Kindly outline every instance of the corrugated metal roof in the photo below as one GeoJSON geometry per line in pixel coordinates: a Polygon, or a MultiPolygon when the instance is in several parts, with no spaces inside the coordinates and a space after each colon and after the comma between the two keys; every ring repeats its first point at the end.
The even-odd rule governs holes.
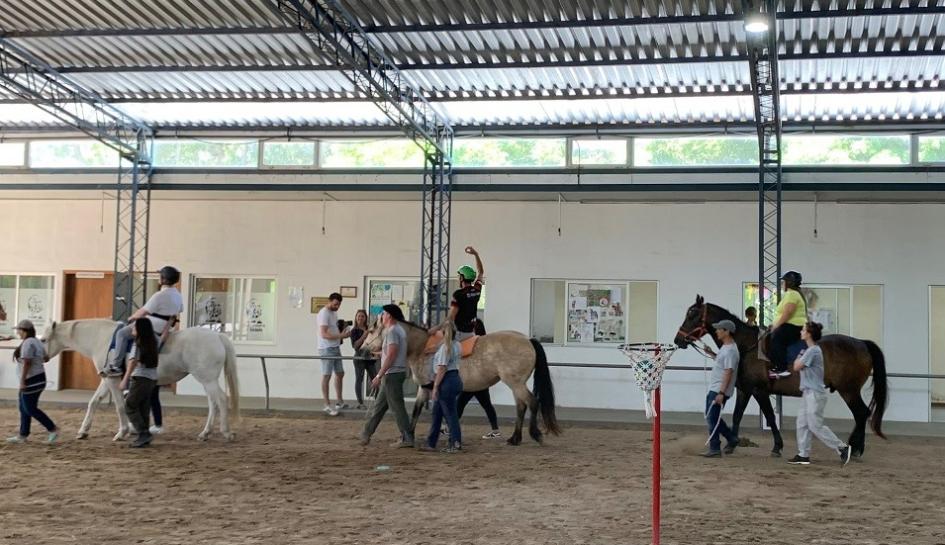
{"type": "MultiPolygon", "coordinates": [[[[343,2],[406,75],[455,124],[581,124],[589,122],[623,124],[697,123],[751,118],[748,72],[739,0],[654,0],[617,2],[598,0],[348,0],[343,2]]],[[[269,1],[209,0],[159,0],[71,2],[56,0],[6,0],[0,14],[0,32],[88,88],[132,113],[154,101],[145,117],[160,125],[198,119],[210,126],[244,123],[259,126],[299,123],[362,126],[381,119],[352,85],[324,54],[298,33],[269,1]],[[243,108],[234,116],[234,105],[243,101],[304,103],[243,108]],[[176,102],[202,105],[197,111],[176,102]]],[[[783,0],[779,8],[780,64],[785,119],[864,119],[882,110],[916,118],[927,115],[928,104],[938,104],[939,75],[945,68],[945,0],[851,0],[840,3],[805,0],[783,0]]],[[[24,115],[14,103],[0,107],[0,125],[10,125],[24,115]]],[[[0,102],[16,103],[15,98],[0,91],[0,102]]]]}

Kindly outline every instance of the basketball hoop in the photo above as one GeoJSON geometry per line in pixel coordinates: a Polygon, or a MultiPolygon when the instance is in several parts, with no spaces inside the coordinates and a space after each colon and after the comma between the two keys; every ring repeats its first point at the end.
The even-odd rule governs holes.
{"type": "Polygon", "coordinates": [[[660,388],[662,375],[671,357],[677,348],[674,344],[648,343],[634,343],[622,344],[617,348],[630,359],[636,383],[644,393],[644,408],[648,419],[653,418],[652,498],[652,545],[660,545],[660,509],[661,471],[660,402],[660,388]]]}
{"type": "Polygon", "coordinates": [[[635,343],[623,344],[618,347],[630,361],[634,372],[634,378],[639,388],[643,391],[644,397],[643,403],[647,419],[651,419],[657,415],[658,408],[653,405],[652,392],[660,387],[662,375],[670,359],[677,348],[674,344],[649,343],[635,343]]]}

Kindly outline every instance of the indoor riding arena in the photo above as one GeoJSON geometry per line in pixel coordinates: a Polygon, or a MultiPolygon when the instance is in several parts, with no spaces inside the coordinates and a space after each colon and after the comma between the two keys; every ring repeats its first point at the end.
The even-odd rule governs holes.
{"type": "Polygon", "coordinates": [[[4,0],[0,16],[0,544],[637,545],[682,544],[945,544],[945,242],[945,42],[945,0],[644,0],[4,0]]]}

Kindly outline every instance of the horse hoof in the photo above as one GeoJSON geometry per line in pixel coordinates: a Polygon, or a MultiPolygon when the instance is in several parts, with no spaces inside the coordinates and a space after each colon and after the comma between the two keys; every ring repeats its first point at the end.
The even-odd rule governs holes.
{"type": "Polygon", "coordinates": [[[208,434],[204,434],[200,433],[202,434],[198,434],[197,439],[198,441],[205,442],[208,440],[208,434]]]}
{"type": "Polygon", "coordinates": [[[125,439],[126,435],[123,433],[118,433],[113,437],[112,441],[115,442],[123,441],[125,439]]]}
{"type": "Polygon", "coordinates": [[[770,457],[775,458],[781,458],[781,451],[772,451],[770,455],[770,457]]]}
{"type": "Polygon", "coordinates": [[[78,433],[76,437],[77,440],[87,440],[89,436],[88,433],[78,433]]]}
{"type": "Polygon", "coordinates": [[[223,435],[224,439],[228,442],[230,442],[234,441],[236,437],[236,433],[224,433],[223,435]]]}

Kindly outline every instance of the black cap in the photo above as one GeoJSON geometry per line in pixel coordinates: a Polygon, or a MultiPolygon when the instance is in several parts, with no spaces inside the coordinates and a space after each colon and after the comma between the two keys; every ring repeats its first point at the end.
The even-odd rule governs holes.
{"type": "Polygon", "coordinates": [[[398,306],[393,304],[387,304],[382,307],[382,310],[390,315],[396,320],[402,322],[406,321],[404,317],[402,309],[398,306]]]}

